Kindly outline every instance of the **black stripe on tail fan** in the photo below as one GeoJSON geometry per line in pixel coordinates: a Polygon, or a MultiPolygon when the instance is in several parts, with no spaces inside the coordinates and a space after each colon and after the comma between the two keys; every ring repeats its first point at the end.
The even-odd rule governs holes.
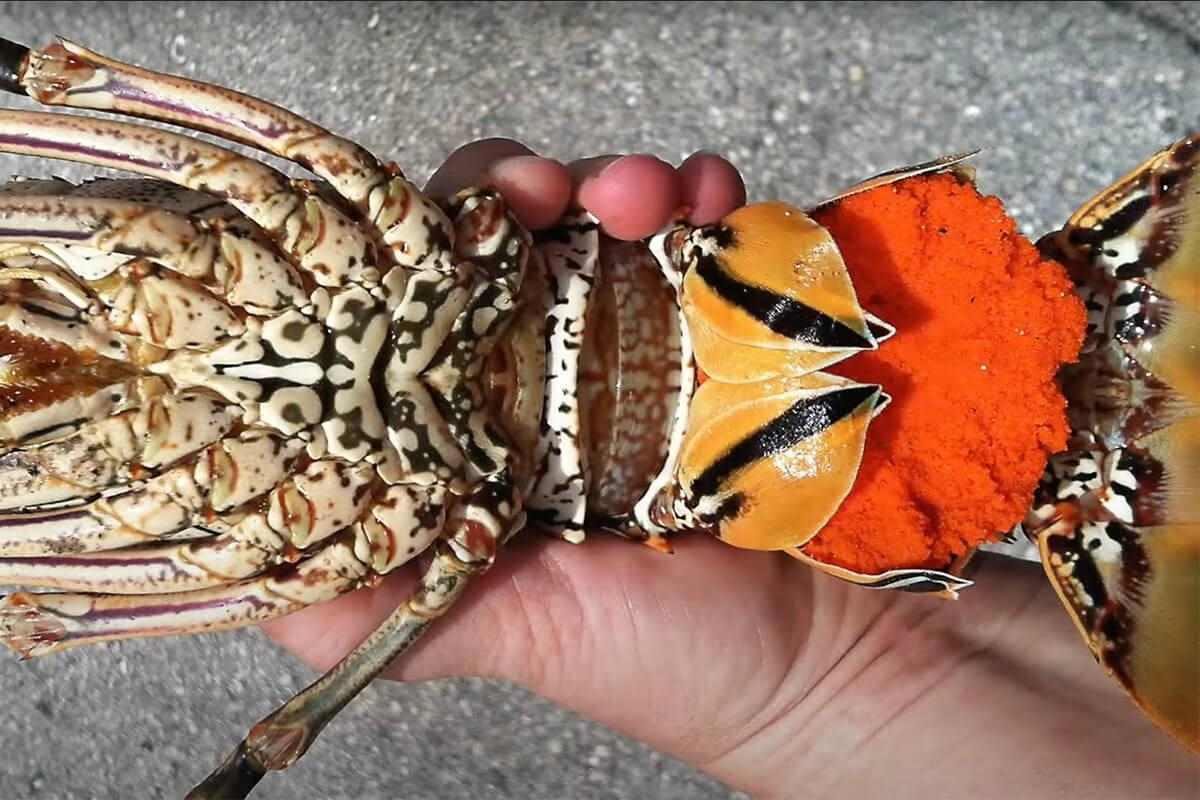
{"type": "Polygon", "coordinates": [[[828,392],[815,397],[804,397],[786,411],[740,441],[706,468],[692,484],[693,495],[698,498],[717,494],[720,487],[734,474],[759,460],[790,449],[803,440],[814,436],[831,427],[854,412],[861,404],[881,390],[875,385],[861,385],[828,392]]]}
{"type": "Polygon", "coordinates": [[[699,258],[696,268],[699,275],[719,296],[743,310],[774,332],[782,336],[820,348],[857,349],[867,350],[874,349],[875,343],[841,322],[811,307],[784,295],[739,281],[722,268],[715,258],[706,256],[699,258]]]}

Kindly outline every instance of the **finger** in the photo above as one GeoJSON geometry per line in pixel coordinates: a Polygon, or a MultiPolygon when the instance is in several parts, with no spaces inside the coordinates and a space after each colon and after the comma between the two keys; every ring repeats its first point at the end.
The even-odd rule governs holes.
{"type": "Polygon", "coordinates": [[[471,142],[456,149],[434,173],[426,184],[425,193],[437,199],[446,199],[467,186],[476,184],[483,178],[486,171],[494,162],[510,157],[533,156],[537,155],[526,146],[514,140],[502,138],[489,138],[471,142]]]}
{"type": "Polygon", "coordinates": [[[679,174],[673,167],[660,159],[647,155],[598,157],[574,162],[567,167],[577,183],[576,203],[596,217],[605,233],[617,239],[632,241],[648,237],[659,231],[679,214],[681,203],[681,183],[679,174]]]}
{"type": "Polygon", "coordinates": [[[434,174],[426,185],[426,193],[436,198],[444,199],[469,186],[486,186],[500,191],[515,217],[528,229],[537,230],[547,227],[561,218],[570,202],[572,187],[571,177],[563,165],[551,159],[539,157],[524,145],[509,139],[493,138],[473,142],[456,150],[434,174]]]}
{"type": "Polygon", "coordinates": [[[556,161],[535,156],[514,156],[494,162],[487,171],[485,183],[499,190],[516,217],[527,229],[536,230],[547,228],[560,220],[566,211],[571,199],[573,188],[571,177],[564,166],[556,161]]]}
{"type": "Polygon", "coordinates": [[[698,152],[686,159],[678,169],[681,185],[682,204],[689,209],[687,220],[690,224],[700,226],[713,224],[744,204],[747,197],[746,187],[740,173],[731,162],[715,154],[698,152]]]}

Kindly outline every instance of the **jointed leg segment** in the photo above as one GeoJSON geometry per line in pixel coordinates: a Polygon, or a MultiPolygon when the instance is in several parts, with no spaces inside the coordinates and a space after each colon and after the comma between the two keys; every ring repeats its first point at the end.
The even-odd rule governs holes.
{"type": "Polygon", "coordinates": [[[212,87],[195,81],[142,69],[110,59],[66,41],[26,53],[16,65],[17,80],[1,87],[27,94],[44,104],[108,111],[172,123],[246,144],[304,166],[325,180],[380,232],[396,263],[406,266],[453,271],[454,265],[442,243],[451,241],[451,225],[443,210],[427,199],[393,167],[386,167],[365,149],[279,107],[244,94],[212,87]],[[430,246],[416,245],[426,239],[430,246]]]}
{"type": "Polygon", "coordinates": [[[328,673],[255,726],[224,763],[188,796],[188,800],[237,800],[245,797],[268,771],[286,769],[302,757],[328,722],[403,652],[407,651],[436,620],[446,614],[463,594],[470,580],[492,566],[497,548],[519,526],[522,516],[507,471],[485,485],[458,510],[447,538],[437,545],[432,562],[412,594],[384,623],[328,673]]]}

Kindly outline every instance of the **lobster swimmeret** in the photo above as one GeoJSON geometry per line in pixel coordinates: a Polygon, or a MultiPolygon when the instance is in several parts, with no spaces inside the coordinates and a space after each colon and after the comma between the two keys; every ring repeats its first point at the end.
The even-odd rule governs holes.
{"type": "MultiPolygon", "coordinates": [[[[365,150],[277,107],[228,90],[136,68],[62,42],[35,51],[0,39],[0,86],[41,103],[144,117],[214,134],[295,162],[320,180],[298,181],[234,151],[146,125],[58,113],[0,110],[0,151],[115,168],[141,177],[73,185],[59,180],[18,180],[0,193],[0,513],[0,580],[57,592],[12,594],[0,604],[0,638],[26,658],[111,639],[216,630],[257,623],[345,594],[419,558],[429,564],[413,597],[337,667],[261,723],[191,797],[245,797],[265,773],[294,764],[332,717],[449,607],[513,534],[535,527],[577,542],[596,528],[654,544],[682,531],[706,531],[738,547],[789,552],[812,539],[851,492],[873,420],[887,409],[886,387],[838,378],[825,368],[905,334],[861,308],[835,241],[807,212],[779,202],[751,204],[710,227],[673,226],[643,244],[607,242],[589,216],[578,212],[536,239],[513,220],[495,191],[470,189],[441,205],[365,150]]],[[[1192,747],[1200,747],[1200,535],[1193,500],[1197,474],[1197,269],[1200,265],[1200,139],[1166,149],[1088,205],[1044,245],[1071,271],[1090,314],[1083,359],[1063,374],[1074,434],[1068,451],[1052,460],[1023,527],[1091,649],[1149,715],[1192,747]]],[[[864,575],[813,560],[814,567],[866,587],[952,594],[969,585],[958,565],[864,575]]],[[[847,194],[959,167],[948,158],[866,180],[847,194]]]]}

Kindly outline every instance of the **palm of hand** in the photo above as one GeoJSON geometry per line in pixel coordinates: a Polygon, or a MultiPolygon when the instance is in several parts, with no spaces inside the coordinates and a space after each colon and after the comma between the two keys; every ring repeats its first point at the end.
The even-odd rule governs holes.
{"type": "MultiPolygon", "coordinates": [[[[498,556],[497,565],[387,678],[408,681],[467,675],[506,679],[681,759],[757,797],[923,797],[966,792],[970,797],[1057,796],[1068,784],[1072,795],[1095,797],[1179,797],[1183,786],[1200,787],[1200,766],[1147,722],[1094,664],[1037,565],[990,561],[959,601],[865,590],[825,577],[782,555],[741,551],[699,536],[677,539],[672,557],[597,533],[579,547],[525,532],[498,556]]],[[[744,200],[733,168],[712,157],[695,158],[675,172],[650,159],[598,174],[607,161],[581,162],[564,169],[511,143],[491,141],[456,152],[430,183],[443,194],[484,176],[501,188],[530,228],[553,222],[573,196],[628,239],[650,235],[681,204],[700,216],[719,217],[744,200]]],[[[270,623],[267,633],[316,669],[325,670],[357,644],[409,594],[416,572],[394,575],[378,586],[270,623]]]]}

